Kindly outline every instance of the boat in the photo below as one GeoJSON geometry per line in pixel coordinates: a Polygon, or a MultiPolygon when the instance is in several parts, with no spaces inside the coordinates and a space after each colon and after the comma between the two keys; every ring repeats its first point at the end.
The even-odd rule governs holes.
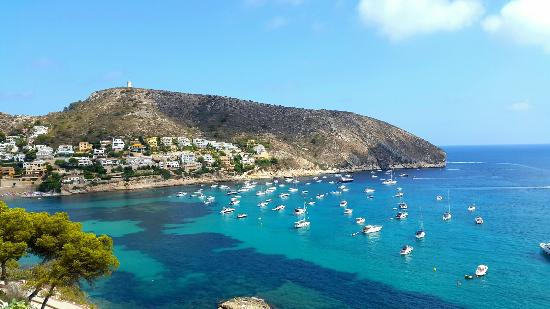
{"type": "Polygon", "coordinates": [[[315,201],[312,201],[308,202],[308,205],[312,205],[311,206],[315,205],[316,202],[315,201]]]}
{"type": "Polygon", "coordinates": [[[448,192],[448,211],[443,214],[442,218],[444,221],[448,221],[451,220],[452,216],[451,212],[450,195],[450,189],[448,192]]]}
{"type": "Polygon", "coordinates": [[[470,280],[474,278],[474,276],[470,274],[467,274],[464,276],[466,280],[470,280]]]}
{"type": "Polygon", "coordinates": [[[306,228],[310,226],[310,222],[305,219],[301,219],[301,220],[295,222],[294,224],[294,228],[298,229],[302,228],[306,228]]]}
{"type": "Polygon", "coordinates": [[[213,188],[217,188],[218,186],[218,184],[214,184],[209,187],[213,188]]]}
{"type": "Polygon", "coordinates": [[[370,188],[367,188],[363,191],[366,193],[374,193],[375,191],[375,190],[370,188]]]}
{"type": "Polygon", "coordinates": [[[228,214],[233,212],[236,210],[233,208],[225,207],[219,212],[222,214],[228,214]]]}
{"type": "Polygon", "coordinates": [[[484,221],[482,217],[479,216],[475,218],[475,223],[479,225],[480,225],[484,223],[484,221]]]}
{"type": "Polygon", "coordinates": [[[306,210],[305,208],[295,208],[294,210],[294,214],[297,215],[301,215],[305,214],[306,210]]]}
{"type": "Polygon", "coordinates": [[[442,201],[443,199],[443,197],[441,195],[437,195],[439,196],[436,196],[436,200],[438,201],[442,201]]]}
{"type": "Polygon", "coordinates": [[[215,199],[215,197],[213,196],[209,196],[205,199],[209,202],[213,202],[215,199]]]}
{"type": "Polygon", "coordinates": [[[306,195],[310,192],[306,190],[305,190],[304,189],[301,193],[305,195],[306,195]]]}
{"type": "Polygon", "coordinates": [[[344,176],[340,177],[339,182],[344,183],[354,182],[353,181],[355,180],[349,175],[344,176]]]}
{"type": "Polygon", "coordinates": [[[347,192],[351,189],[347,188],[343,188],[342,190],[343,192],[347,192]]]}
{"type": "Polygon", "coordinates": [[[368,195],[367,198],[369,199],[373,199],[374,197],[374,195],[368,195]]]}
{"type": "Polygon", "coordinates": [[[475,204],[471,204],[473,205],[468,206],[467,210],[470,212],[474,212],[476,209],[476,208],[475,204]]]}
{"type": "Polygon", "coordinates": [[[400,209],[408,209],[408,205],[404,202],[399,202],[401,203],[398,203],[400,209]]]}
{"type": "Polygon", "coordinates": [[[299,190],[296,188],[289,188],[289,190],[288,191],[292,193],[296,192],[299,190]]]}
{"type": "Polygon", "coordinates": [[[486,265],[479,265],[476,269],[475,273],[477,277],[485,276],[488,270],[488,266],[486,265]]]}
{"type": "Polygon", "coordinates": [[[405,173],[402,173],[398,176],[403,177],[408,177],[409,175],[405,173]]]}
{"type": "Polygon", "coordinates": [[[364,225],[362,232],[366,234],[370,234],[380,232],[382,228],[382,226],[376,225],[366,225],[365,227],[364,225]]]}
{"type": "Polygon", "coordinates": [[[382,182],[382,184],[387,185],[394,185],[398,182],[397,181],[393,179],[393,171],[391,171],[390,174],[390,179],[387,179],[382,182]]]}
{"type": "Polygon", "coordinates": [[[286,193],[282,193],[278,196],[281,198],[287,198],[291,195],[287,193],[286,193]]]}
{"type": "Polygon", "coordinates": [[[262,208],[267,207],[268,203],[264,201],[265,202],[261,202],[257,205],[262,208]]]}
{"type": "Polygon", "coordinates": [[[230,201],[229,205],[234,206],[239,204],[241,202],[238,200],[233,200],[235,201],[230,201]]]}
{"type": "Polygon", "coordinates": [[[404,196],[404,193],[403,192],[399,192],[393,197],[398,197],[399,198],[404,196]]]}
{"type": "Polygon", "coordinates": [[[544,253],[548,254],[549,256],[550,254],[550,243],[540,243],[540,247],[544,253]]]}
{"type": "Polygon", "coordinates": [[[353,209],[348,208],[344,210],[344,215],[351,215],[353,213],[353,209]]]}
{"type": "Polygon", "coordinates": [[[337,188],[341,189],[345,189],[347,187],[344,185],[342,185],[337,188]]]}
{"type": "Polygon", "coordinates": [[[318,199],[323,199],[325,196],[325,194],[319,194],[315,197],[318,199]]]}
{"type": "Polygon", "coordinates": [[[346,207],[348,204],[348,202],[346,201],[341,201],[339,204],[340,207],[346,207]]]}
{"type": "Polygon", "coordinates": [[[401,220],[406,218],[408,217],[408,213],[406,212],[398,212],[395,217],[395,219],[401,220]]]}
{"type": "Polygon", "coordinates": [[[264,191],[258,191],[257,193],[256,191],[256,196],[263,196],[267,193],[264,191]]]}
{"type": "Polygon", "coordinates": [[[332,191],[331,194],[336,195],[340,195],[343,193],[340,191],[332,191]]]}
{"type": "Polygon", "coordinates": [[[247,216],[247,214],[243,213],[242,214],[238,214],[237,216],[237,220],[238,219],[246,218],[247,216]]]}
{"type": "Polygon", "coordinates": [[[187,195],[187,193],[185,192],[178,192],[176,195],[176,197],[183,197],[187,195]]]}
{"type": "Polygon", "coordinates": [[[420,230],[419,230],[415,233],[415,237],[420,240],[421,239],[423,239],[424,238],[426,234],[424,230],[422,229],[420,230]]]}
{"type": "Polygon", "coordinates": [[[378,176],[376,175],[371,175],[371,178],[378,178],[378,176]]]}
{"type": "Polygon", "coordinates": [[[230,191],[225,194],[229,196],[230,195],[234,195],[238,194],[238,192],[233,190],[230,191]]]}
{"type": "Polygon", "coordinates": [[[414,248],[413,247],[409,245],[405,245],[405,247],[404,245],[400,251],[400,255],[407,255],[411,254],[414,248]]]}
{"type": "Polygon", "coordinates": [[[285,209],[285,206],[283,205],[279,205],[277,206],[271,210],[275,211],[281,211],[285,209]]]}
{"type": "Polygon", "coordinates": [[[223,190],[227,190],[231,188],[230,187],[226,185],[223,185],[219,186],[219,189],[223,190]]]}
{"type": "Polygon", "coordinates": [[[366,220],[364,219],[366,218],[359,217],[355,219],[357,224],[364,224],[366,220]]]}

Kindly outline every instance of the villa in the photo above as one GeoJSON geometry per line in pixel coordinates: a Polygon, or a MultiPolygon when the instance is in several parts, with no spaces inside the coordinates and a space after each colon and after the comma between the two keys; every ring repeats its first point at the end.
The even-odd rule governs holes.
{"type": "Polygon", "coordinates": [[[124,141],[120,138],[114,138],[111,146],[113,151],[117,152],[122,151],[124,150],[125,146],[125,145],[124,141]]]}
{"type": "Polygon", "coordinates": [[[70,156],[74,155],[74,150],[72,145],[59,145],[56,154],[59,156],[70,156]]]}

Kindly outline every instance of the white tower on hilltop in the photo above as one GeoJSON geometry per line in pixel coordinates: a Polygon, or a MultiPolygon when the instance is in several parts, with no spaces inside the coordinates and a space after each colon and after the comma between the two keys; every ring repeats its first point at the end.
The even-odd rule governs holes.
{"type": "Polygon", "coordinates": [[[131,81],[127,81],[127,88],[132,88],[133,86],[131,81]]]}

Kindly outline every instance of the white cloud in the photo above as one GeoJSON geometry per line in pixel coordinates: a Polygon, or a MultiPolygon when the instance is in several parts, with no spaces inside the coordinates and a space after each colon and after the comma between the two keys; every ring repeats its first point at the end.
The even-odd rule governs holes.
{"type": "Polygon", "coordinates": [[[536,45],[543,47],[546,52],[550,53],[550,0],[512,0],[505,5],[498,14],[488,16],[483,20],[482,25],[485,31],[497,35],[507,37],[515,41],[523,44],[536,45]]]}
{"type": "Polygon", "coordinates": [[[288,23],[287,19],[283,17],[277,16],[278,17],[274,17],[271,19],[266,23],[266,29],[271,31],[272,30],[276,30],[286,26],[288,23]]]}
{"type": "Polygon", "coordinates": [[[472,24],[480,18],[484,11],[484,8],[480,0],[360,0],[358,7],[359,15],[361,19],[365,24],[377,27],[382,34],[395,41],[404,39],[419,34],[426,34],[441,31],[456,31],[472,24]]]}
{"type": "Polygon", "coordinates": [[[509,110],[515,111],[518,112],[523,112],[531,110],[534,107],[527,101],[519,101],[521,102],[517,102],[509,106],[509,110]]]}

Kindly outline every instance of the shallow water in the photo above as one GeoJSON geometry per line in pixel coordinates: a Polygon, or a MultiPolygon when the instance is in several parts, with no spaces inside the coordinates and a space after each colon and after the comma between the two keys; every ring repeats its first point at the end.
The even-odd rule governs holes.
{"type": "MultiPolygon", "coordinates": [[[[217,197],[214,205],[204,206],[197,198],[175,198],[176,191],[195,192],[200,186],[158,189],[126,193],[106,193],[36,200],[22,199],[8,201],[9,205],[24,207],[30,210],[67,211],[73,220],[82,221],[86,230],[113,236],[121,267],[113,276],[87,289],[95,301],[103,308],[212,308],[219,300],[242,295],[258,295],[279,308],[459,307],[478,308],[549,308],[550,259],[542,254],[537,246],[541,241],[550,242],[550,146],[500,146],[496,147],[447,147],[449,163],[446,169],[406,170],[408,178],[399,178],[396,187],[379,184],[387,175],[378,172],[379,179],[372,179],[370,173],[356,173],[354,182],[347,185],[350,190],[337,197],[330,194],[307,209],[311,227],[306,230],[295,230],[292,226],[296,218],[292,213],[293,208],[304,205],[304,197],[298,192],[281,201],[277,194],[290,188],[288,184],[270,196],[274,201],[264,210],[256,204],[267,197],[256,197],[253,191],[243,194],[237,211],[249,213],[247,219],[237,220],[234,215],[220,215],[219,211],[230,200],[222,191],[205,186],[204,193],[217,197]],[[353,219],[360,216],[366,218],[367,223],[384,225],[382,232],[375,236],[351,235],[361,229],[353,219]],[[410,217],[403,221],[393,220],[399,199],[394,197],[397,187],[403,187],[410,217]],[[490,272],[483,278],[465,281],[464,274],[473,272],[478,264],[487,264],[490,272]],[[415,240],[414,233],[419,228],[421,216],[427,235],[423,241],[415,240]],[[450,192],[451,222],[442,222],[441,215],[449,206],[446,192],[450,192]],[[415,248],[411,256],[401,257],[398,250],[405,244],[415,248]],[[347,200],[354,216],[345,216],[339,200],[347,200]],[[269,209],[279,204],[286,204],[286,210],[278,214],[269,209]],[[366,199],[365,187],[375,188],[374,199],[366,199]],[[476,215],[484,217],[485,224],[480,226],[473,224],[476,215]],[[476,213],[469,213],[466,209],[471,202],[477,205],[476,213]],[[435,195],[445,196],[443,201],[436,201],[435,195]]],[[[320,183],[303,178],[296,188],[309,191],[306,201],[321,193],[335,191],[337,185],[328,183],[333,177],[329,175],[320,183]]]]}

